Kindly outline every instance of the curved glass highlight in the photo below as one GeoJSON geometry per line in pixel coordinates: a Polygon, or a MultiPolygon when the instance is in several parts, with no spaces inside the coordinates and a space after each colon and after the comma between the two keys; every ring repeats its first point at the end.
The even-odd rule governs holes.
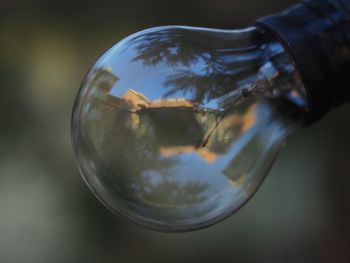
{"type": "Polygon", "coordinates": [[[95,195],[111,210],[139,224],[156,230],[172,232],[193,230],[211,225],[223,219],[237,210],[254,194],[269,170],[285,138],[295,126],[306,107],[303,86],[291,60],[281,45],[262,29],[254,27],[238,31],[230,31],[174,26],[154,28],[137,33],[116,44],[99,59],[87,75],[77,97],[72,118],[72,133],[76,156],[82,176],[95,195]]]}

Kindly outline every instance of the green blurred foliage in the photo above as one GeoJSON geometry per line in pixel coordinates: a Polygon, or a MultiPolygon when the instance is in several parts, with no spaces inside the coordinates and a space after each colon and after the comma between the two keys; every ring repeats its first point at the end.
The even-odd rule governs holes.
{"type": "Polygon", "coordinates": [[[1,119],[0,140],[0,263],[100,262],[260,262],[350,262],[350,203],[349,178],[350,142],[349,107],[345,106],[329,115],[319,123],[292,136],[264,184],[252,200],[236,214],[218,225],[197,232],[181,234],[166,234],[148,231],[122,221],[102,206],[90,192],[81,179],[75,164],[70,137],[70,118],[73,102],[82,78],[94,61],[109,47],[126,35],[151,26],[174,24],[224,28],[233,28],[247,26],[258,17],[281,10],[296,1],[278,0],[222,0],[166,1],[162,0],[94,1],[8,1],[0,2],[0,78],[2,85],[0,112],[1,119]]]}

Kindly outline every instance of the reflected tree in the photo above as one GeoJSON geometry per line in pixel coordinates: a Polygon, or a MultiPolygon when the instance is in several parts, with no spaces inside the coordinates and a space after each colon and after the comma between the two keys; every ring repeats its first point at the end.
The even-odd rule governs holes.
{"type": "Polygon", "coordinates": [[[184,94],[188,93],[193,94],[193,99],[197,102],[204,102],[211,99],[220,98],[247,84],[256,81],[257,73],[270,57],[278,57],[282,51],[281,49],[263,48],[263,45],[269,45],[269,42],[261,39],[263,36],[257,32],[253,31],[230,36],[225,35],[223,36],[216,32],[200,31],[178,28],[172,28],[153,32],[149,32],[139,36],[132,40],[131,43],[135,48],[137,53],[132,61],[141,61],[144,66],[156,66],[163,63],[174,70],[174,74],[168,77],[164,84],[169,90],[165,96],[170,96],[180,91],[184,94]]]}
{"type": "Polygon", "coordinates": [[[183,185],[175,181],[167,180],[166,177],[161,182],[155,185],[150,187],[149,191],[142,193],[143,198],[149,201],[153,200],[157,202],[161,199],[164,206],[185,206],[192,205],[204,202],[208,197],[202,193],[209,187],[209,184],[207,183],[195,181],[191,181],[184,184],[183,185]]]}

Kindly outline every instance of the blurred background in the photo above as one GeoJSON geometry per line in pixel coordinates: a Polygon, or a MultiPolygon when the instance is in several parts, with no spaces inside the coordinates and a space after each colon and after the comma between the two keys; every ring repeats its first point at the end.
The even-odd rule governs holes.
{"type": "Polygon", "coordinates": [[[349,106],[343,106],[327,116],[324,120],[291,136],[266,181],[251,201],[233,216],[219,224],[196,232],[180,234],[166,234],[145,230],[123,221],[101,205],[88,189],[81,178],[75,164],[70,137],[70,120],[73,102],[82,78],[94,61],[108,48],[125,36],[148,27],[171,24],[223,28],[227,29],[245,27],[260,16],[279,11],[296,2],[291,0],[182,0],[166,1],[162,0],[38,1],[1,0],[0,5],[0,78],[2,85],[0,111],[1,120],[0,137],[0,263],[97,262],[101,263],[118,262],[271,262],[350,262],[350,168],[350,139],[349,106]]]}

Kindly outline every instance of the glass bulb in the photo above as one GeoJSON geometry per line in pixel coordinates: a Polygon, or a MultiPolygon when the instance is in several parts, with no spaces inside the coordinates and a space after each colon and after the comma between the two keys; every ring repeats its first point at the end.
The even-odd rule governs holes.
{"type": "Polygon", "coordinates": [[[78,165],[85,181],[98,198],[112,211],[146,227],[162,231],[190,231],[214,224],[235,212],[255,193],[268,172],[286,137],[298,124],[307,108],[303,85],[291,59],[282,46],[269,33],[258,27],[252,27],[241,30],[212,30],[201,28],[170,26],[153,28],[131,35],[115,45],[100,58],[85,77],[75,103],[72,121],[72,134],[78,165]]]}

